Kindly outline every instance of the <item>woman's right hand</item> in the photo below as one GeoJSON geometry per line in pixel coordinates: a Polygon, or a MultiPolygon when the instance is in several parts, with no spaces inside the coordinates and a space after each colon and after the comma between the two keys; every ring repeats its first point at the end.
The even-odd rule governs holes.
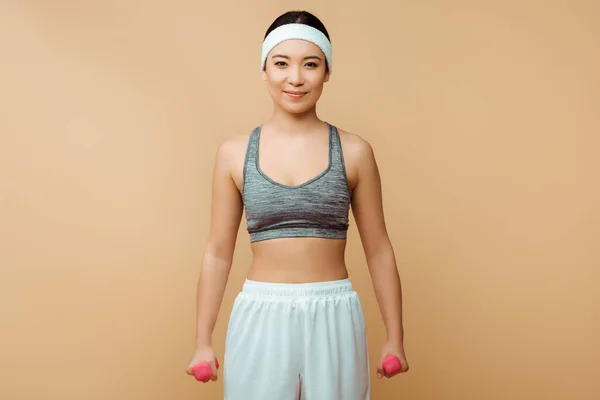
{"type": "Polygon", "coordinates": [[[218,377],[217,367],[215,363],[215,355],[212,347],[208,346],[204,346],[196,348],[191,358],[187,368],[186,373],[193,376],[192,368],[196,365],[200,363],[204,362],[208,363],[211,369],[212,373],[211,381],[217,381],[218,377]]]}

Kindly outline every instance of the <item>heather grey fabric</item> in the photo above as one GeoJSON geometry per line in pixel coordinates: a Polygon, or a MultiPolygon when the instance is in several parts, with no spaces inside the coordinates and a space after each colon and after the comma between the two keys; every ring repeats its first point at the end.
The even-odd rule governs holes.
{"type": "Polygon", "coordinates": [[[304,183],[294,186],[285,185],[274,181],[261,170],[259,164],[259,152],[260,136],[262,125],[255,128],[249,138],[243,173],[243,200],[246,212],[247,227],[251,242],[286,237],[315,237],[337,239],[347,239],[348,218],[351,196],[345,169],[342,149],[338,131],[335,126],[328,124],[329,130],[329,165],[323,172],[304,183]]]}

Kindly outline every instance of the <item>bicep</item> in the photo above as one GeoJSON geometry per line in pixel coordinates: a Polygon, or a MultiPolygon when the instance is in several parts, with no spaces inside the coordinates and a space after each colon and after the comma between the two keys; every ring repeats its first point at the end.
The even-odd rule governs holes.
{"type": "Polygon", "coordinates": [[[381,252],[389,249],[390,243],[385,222],[383,206],[381,181],[379,172],[372,147],[366,142],[362,147],[360,156],[358,159],[358,181],[353,191],[352,204],[352,210],[367,259],[381,252]]]}
{"type": "Polygon", "coordinates": [[[213,172],[212,184],[210,226],[207,250],[213,257],[230,261],[233,257],[234,249],[242,215],[243,209],[241,197],[236,185],[232,176],[232,170],[234,163],[231,161],[233,156],[226,143],[219,146],[215,160],[213,172]]]}

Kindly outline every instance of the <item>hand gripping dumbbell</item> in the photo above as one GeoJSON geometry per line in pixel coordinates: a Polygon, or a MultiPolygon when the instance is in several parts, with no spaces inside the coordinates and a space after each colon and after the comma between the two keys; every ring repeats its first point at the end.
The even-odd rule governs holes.
{"type": "Polygon", "coordinates": [[[391,375],[401,370],[401,363],[398,357],[394,355],[389,355],[383,360],[382,365],[384,370],[387,375],[391,375]]]}
{"type": "MultiPolygon", "coordinates": [[[[212,371],[208,362],[202,362],[195,364],[192,368],[192,372],[197,381],[207,382],[211,379],[212,375],[212,371]]],[[[219,367],[219,362],[215,356],[215,363],[217,370],[219,367]]]]}

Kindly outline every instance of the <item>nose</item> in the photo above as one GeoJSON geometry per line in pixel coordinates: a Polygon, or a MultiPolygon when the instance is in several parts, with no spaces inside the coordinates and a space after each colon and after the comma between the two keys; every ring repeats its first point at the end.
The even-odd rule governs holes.
{"type": "Polygon", "coordinates": [[[303,84],[304,82],[303,74],[302,73],[302,69],[297,67],[293,67],[288,69],[289,73],[288,77],[288,81],[291,85],[295,86],[299,86],[303,84]]]}

